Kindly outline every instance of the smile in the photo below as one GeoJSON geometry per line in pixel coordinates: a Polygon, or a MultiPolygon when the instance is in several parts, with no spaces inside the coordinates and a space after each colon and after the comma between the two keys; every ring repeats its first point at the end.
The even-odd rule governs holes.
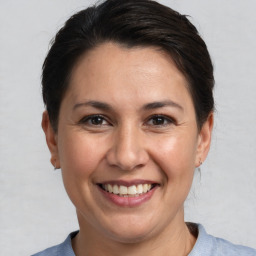
{"type": "Polygon", "coordinates": [[[117,181],[108,181],[101,183],[97,183],[101,195],[110,202],[120,207],[138,207],[142,205],[151,199],[151,198],[156,192],[157,188],[161,186],[160,184],[151,181],[141,180],[135,180],[129,181],[119,180],[117,181]]]}
{"type": "Polygon", "coordinates": [[[157,185],[158,184],[141,184],[128,186],[113,184],[99,184],[100,188],[109,193],[112,193],[119,196],[124,197],[134,197],[139,196],[143,194],[147,193],[157,185]]]}

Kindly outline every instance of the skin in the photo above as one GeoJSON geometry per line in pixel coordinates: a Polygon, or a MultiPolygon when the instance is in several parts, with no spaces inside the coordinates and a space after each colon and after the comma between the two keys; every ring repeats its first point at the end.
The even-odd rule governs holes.
{"type": "Polygon", "coordinates": [[[183,205],[190,189],[195,168],[206,159],[210,144],[213,121],[212,112],[200,131],[198,130],[193,102],[187,88],[187,82],[170,57],[160,50],[148,47],[128,49],[113,43],[104,43],[84,55],[74,68],[69,88],[61,104],[58,127],[58,132],[54,133],[46,111],[43,115],[42,125],[51,154],[51,160],[54,166],[62,169],[63,181],[68,194],[76,208],[81,232],[72,240],[73,248],[77,256],[97,255],[132,255],[187,255],[197,240],[190,233],[184,221],[183,205]],[[154,181],[158,185],[150,199],[135,207],[119,206],[108,200],[103,196],[97,184],[111,180],[133,181],[138,179],[154,181]],[[107,104],[109,108],[102,108],[102,105],[87,103],[93,101],[107,104]],[[102,116],[97,119],[87,117],[96,114],[102,116]],[[165,102],[154,107],[150,103],[165,102]],[[158,119],[153,115],[159,115],[158,119]]]}

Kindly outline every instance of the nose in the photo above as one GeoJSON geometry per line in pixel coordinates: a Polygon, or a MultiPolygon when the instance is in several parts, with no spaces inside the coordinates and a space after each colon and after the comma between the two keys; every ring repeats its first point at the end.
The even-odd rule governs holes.
{"type": "Polygon", "coordinates": [[[106,157],[109,165],[117,167],[125,171],[131,171],[138,168],[145,166],[149,158],[148,154],[145,148],[145,144],[143,142],[143,135],[139,129],[130,126],[126,126],[118,129],[113,136],[112,145],[108,152],[106,157]]]}

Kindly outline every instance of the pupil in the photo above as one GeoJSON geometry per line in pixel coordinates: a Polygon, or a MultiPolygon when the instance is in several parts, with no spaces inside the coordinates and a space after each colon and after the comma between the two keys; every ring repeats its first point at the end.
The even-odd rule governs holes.
{"type": "Polygon", "coordinates": [[[96,117],[92,118],[91,122],[93,123],[91,124],[98,125],[102,123],[102,118],[98,116],[99,117],[96,117]]]}
{"type": "Polygon", "coordinates": [[[164,121],[162,117],[156,117],[153,122],[155,124],[153,125],[158,125],[163,124],[163,120],[164,121]]]}

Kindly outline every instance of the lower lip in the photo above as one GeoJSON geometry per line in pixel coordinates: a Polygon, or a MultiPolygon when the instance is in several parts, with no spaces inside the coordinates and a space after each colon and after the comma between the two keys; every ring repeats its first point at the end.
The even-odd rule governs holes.
{"type": "Polygon", "coordinates": [[[100,192],[104,195],[104,197],[110,201],[118,206],[125,207],[135,207],[139,206],[148,201],[152,197],[154,193],[157,188],[157,186],[156,186],[148,192],[137,196],[131,197],[133,196],[127,197],[122,197],[112,193],[110,193],[104,190],[99,187],[100,192]]]}

